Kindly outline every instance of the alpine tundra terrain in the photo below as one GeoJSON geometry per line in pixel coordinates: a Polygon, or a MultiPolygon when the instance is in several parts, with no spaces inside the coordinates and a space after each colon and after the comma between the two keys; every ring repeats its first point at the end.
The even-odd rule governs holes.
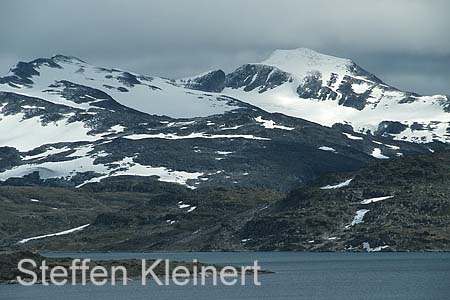
{"type": "Polygon", "coordinates": [[[445,172],[450,167],[449,148],[450,97],[445,95],[424,96],[395,89],[348,59],[335,58],[306,49],[276,50],[265,62],[246,64],[228,74],[220,70],[178,80],[139,75],[131,72],[94,66],[74,57],[60,55],[18,63],[0,81],[0,245],[4,249],[73,250],[127,250],[134,251],[167,250],[290,250],[313,251],[372,251],[449,250],[450,201],[445,172]]]}

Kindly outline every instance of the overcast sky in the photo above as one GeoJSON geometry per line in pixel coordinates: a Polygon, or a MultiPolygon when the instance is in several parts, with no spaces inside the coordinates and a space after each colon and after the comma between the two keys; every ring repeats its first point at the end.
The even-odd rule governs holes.
{"type": "Polygon", "coordinates": [[[425,94],[450,93],[450,1],[444,0],[316,0],[312,1],[292,0],[173,0],[121,1],[117,0],[99,1],[88,0],[66,1],[5,0],[0,2],[0,74],[6,74],[10,67],[19,60],[27,61],[39,57],[48,57],[57,53],[76,56],[95,65],[125,69],[148,75],[171,77],[181,77],[219,68],[229,71],[244,63],[261,61],[274,50],[305,47],[329,54],[350,58],[388,83],[400,88],[425,94]]]}

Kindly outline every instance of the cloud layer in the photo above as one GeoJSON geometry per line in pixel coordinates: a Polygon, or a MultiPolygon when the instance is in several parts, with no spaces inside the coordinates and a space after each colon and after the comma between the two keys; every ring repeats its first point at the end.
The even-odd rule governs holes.
{"type": "Polygon", "coordinates": [[[77,56],[94,64],[133,70],[140,73],[170,77],[178,77],[190,75],[216,68],[231,69],[243,63],[261,61],[274,49],[306,47],[334,55],[351,58],[386,81],[403,89],[426,93],[450,93],[450,40],[447,36],[450,28],[450,2],[442,0],[429,1],[425,0],[366,0],[309,1],[289,0],[238,0],[216,1],[197,0],[183,1],[167,0],[155,1],[63,1],[30,1],[3,1],[0,13],[0,72],[4,73],[18,60],[27,60],[59,53],[77,56]]]}

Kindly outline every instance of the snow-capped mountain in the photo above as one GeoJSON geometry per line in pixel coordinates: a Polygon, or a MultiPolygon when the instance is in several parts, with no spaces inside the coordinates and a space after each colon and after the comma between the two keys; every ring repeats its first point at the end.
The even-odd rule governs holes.
{"type": "MultiPolygon", "coordinates": [[[[222,71],[214,71],[195,78],[179,81],[139,75],[130,72],[93,66],[76,58],[60,55],[17,64],[0,82],[0,181],[8,183],[53,184],[81,187],[117,176],[153,176],[161,181],[174,182],[193,188],[201,186],[254,187],[286,190],[328,172],[355,170],[371,161],[406,155],[431,152],[433,146],[396,141],[385,137],[360,134],[343,127],[328,128],[297,118],[304,115],[309,119],[329,117],[327,126],[349,115],[333,115],[341,109],[359,113],[377,109],[380,105],[373,106],[368,93],[363,93],[367,103],[363,108],[351,97],[356,79],[372,84],[367,90],[391,90],[378,79],[346,60],[335,60],[317,54],[317,59],[305,58],[307,54],[315,56],[314,52],[301,50],[297,52],[276,52],[266,63],[246,65],[227,75],[222,71]],[[322,100],[309,100],[300,98],[299,93],[307,93],[322,100]],[[334,78],[334,82],[321,82],[322,75],[334,78]],[[295,117],[265,111],[282,111],[295,117]],[[352,82],[352,92],[343,89],[352,82]],[[307,69],[319,68],[313,75],[307,69]],[[323,113],[321,104],[330,108],[323,113]],[[327,91],[328,96],[318,97],[327,91]]],[[[405,101],[404,105],[418,105],[422,100],[410,102],[405,101]]],[[[386,111],[393,114],[395,106],[386,111]]],[[[381,101],[387,101],[384,95],[381,101]]]]}
{"type": "Polygon", "coordinates": [[[46,99],[54,103],[87,111],[91,108],[96,108],[106,101],[112,98],[122,105],[148,114],[165,115],[177,118],[198,117],[221,113],[241,107],[243,105],[232,99],[218,95],[210,95],[200,92],[186,90],[175,85],[173,81],[163,78],[143,76],[128,72],[115,69],[109,69],[93,66],[74,57],[57,55],[49,59],[37,59],[29,63],[21,62],[11,69],[8,75],[0,80],[1,90],[23,95],[46,99]]]}
{"type": "Polygon", "coordinates": [[[449,142],[450,136],[447,130],[450,120],[449,108],[450,96],[443,95],[423,96],[414,93],[401,91],[388,85],[350,60],[326,55],[307,49],[301,48],[292,50],[277,50],[266,60],[260,63],[245,64],[229,74],[218,70],[196,77],[180,80],[180,84],[191,89],[220,92],[259,107],[269,112],[277,112],[315,122],[325,126],[331,126],[337,123],[351,125],[355,131],[393,138],[399,140],[426,143],[434,141],[449,142]]]}

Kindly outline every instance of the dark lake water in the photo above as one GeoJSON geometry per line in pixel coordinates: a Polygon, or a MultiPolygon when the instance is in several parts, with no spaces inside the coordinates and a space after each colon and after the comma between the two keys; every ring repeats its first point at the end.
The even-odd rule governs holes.
{"type": "Polygon", "coordinates": [[[262,268],[276,272],[276,274],[261,275],[262,287],[250,286],[189,286],[181,287],[172,285],[163,287],[154,285],[141,286],[139,282],[132,282],[125,286],[65,286],[61,287],[36,285],[31,287],[24,287],[16,285],[0,286],[0,300],[26,299],[43,300],[53,299],[76,300],[130,299],[143,300],[155,299],[164,300],[184,299],[191,300],[207,299],[234,300],[238,299],[297,300],[301,299],[316,300],[404,300],[443,300],[450,299],[450,253],[287,253],[171,253],[165,254],[105,253],[75,254],[71,253],[46,254],[50,256],[65,256],[96,259],[151,258],[159,258],[188,261],[195,259],[209,263],[240,265],[252,264],[253,260],[259,260],[262,268]]]}

